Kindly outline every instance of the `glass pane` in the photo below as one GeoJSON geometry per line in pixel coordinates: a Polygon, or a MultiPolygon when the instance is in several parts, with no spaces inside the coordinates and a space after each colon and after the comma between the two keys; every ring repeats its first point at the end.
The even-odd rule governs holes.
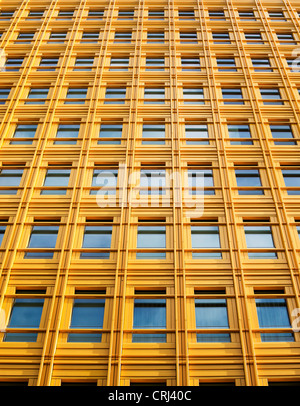
{"type": "Polygon", "coordinates": [[[274,248],[274,244],[272,234],[271,228],[268,226],[244,226],[245,233],[246,237],[247,247],[250,248],[274,248]]]}
{"type": "Polygon", "coordinates": [[[74,301],[70,328],[102,328],[103,326],[104,309],[105,303],[105,299],[75,299],[74,301]]]}
{"type": "MultiPolygon", "coordinates": [[[[219,227],[217,226],[192,226],[191,229],[192,244],[192,248],[220,248],[219,227]]],[[[222,258],[222,253],[216,252],[206,252],[208,253],[202,252],[193,252],[193,258],[214,258],[218,259],[222,258]]]]}
{"type": "MultiPolygon", "coordinates": [[[[34,138],[37,129],[37,125],[29,125],[31,124],[25,125],[20,125],[22,124],[18,125],[14,133],[13,137],[14,139],[23,138],[34,138]]],[[[13,140],[9,143],[13,145],[32,144],[32,140],[23,140],[17,141],[13,140]]]]}
{"type": "Polygon", "coordinates": [[[195,299],[196,324],[196,328],[229,328],[228,321],[227,310],[226,299],[195,299]]]}
{"type": "MultiPolygon", "coordinates": [[[[239,139],[246,138],[251,138],[250,127],[247,125],[228,125],[228,132],[229,138],[241,138],[239,139]]],[[[240,140],[242,141],[231,141],[231,145],[253,145],[253,141],[246,141],[240,140]]]]}
{"type": "Polygon", "coordinates": [[[161,124],[145,124],[144,123],[143,128],[142,139],[143,137],[142,144],[145,145],[149,145],[156,144],[161,145],[165,144],[165,140],[160,141],[158,140],[151,140],[151,138],[165,138],[165,125],[161,124]]]}
{"type": "MultiPolygon", "coordinates": [[[[83,239],[82,248],[110,248],[111,246],[112,226],[86,226],[84,235],[83,239]]],[[[105,252],[83,252],[79,255],[83,259],[91,259],[95,258],[104,259],[108,259],[111,253],[103,251],[105,252]]]]}
{"type": "MultiPolygon", "coordinates": [[[[43,186],[48,187],[58,186],[63,187],[67,187],[69,183],[69,179],[71,171],[72,170],[68,170],[58,169],[57,170],[51,169],[52,170],[48,170],[45,178],[43,186]]],[[[62,194],[62,195],[66,194],[66,190],[43,190],[42,189],[41,194],[53,195],[54,194],[62,194]]]]}
{"type": "Polygon", "coordinates": [[[98,187],[98,189],[91,190],[89,194],[111,195],[115,195],[116,193],[117,184],[118,176],[118,170],[113,170],[115,169],[107,170],[97,169],[95,170],[94,170],[92,182],[92,187],[98,187]]]}
{"type": "Polygon", "coordinates": [[[134,317],[133,328],[166,328],[166,299],[135,299],[134,304],[134,317]]]}
{"type": "Polygon", "coordinates": [[[166,343],[166,334],[132,334],[132,342],[135,343],[166,343]]]}
{"type": "Polygon", "coordinates": [[[189,189],[189,194],[195,195],[199,194],[212,195],[216,194],[214,190],[203,190],[203,186],[205,188],[209,188],[214,187],[213,175],[213,171],[209,169],[205,169],[199,170],[190,169],[189,171],[188,169],[188,179],[189,185],[190,191],[189,189]]]}
{"type": "MultiPolygon", "coordinates": [[[[59,228],[58,226],[34,226],[30,238],[29,243],[27,248],[55,248],[56,244],[57,236],[59,228]]],[[[53,252],[25,252],[25,258],[53,258],[53,252]]]]}
{"type": "Polygon", "coordinates": [[[67,341],[69,342],[84,343],[100,343],[102,338],[102,334],[97,334],[89,333],[91,334],[77,333],[70,333],[69,332],[67,341]]]}
{"type": "Polygon", "coordinates": [[[44,303],[44,299],[23,299],[17,298],[14,303],[8,327],[13,328],[38,328],[39,326],[44,303]]]}
{"type": "Polygon", "coordinates": [[[165,188],[166,184],[165,174],[165,170],[143,170],[143,168],[140,172],[140,187],[143,188],[147,188],[143,190],[141,189],[139,194],[144,195],[153,194],[157,195],[157,194],[161,195],[166,193],[166,190],[161,188],[165,188]],[[146,189],[149,188],[148,190],[146,189]]]}
{"type": "MultiPolygon", "coordinates": [[[[261,183],[259,170],[235,170],[236,179],[238,188],[239,187],[261,187],[262,185],[261,183]]],[[[240,195],[260,195],[264,193],[263,190],[240,190],[238,191],[240,195]]]]}
{"type": "Polygon", "coordinates": [[[260,299],[255,299],[257,309],[257,313],[259,321],[259,326],[263,328],[278,328],[282,327],[283,328],[287,328],[291,327],[285,299],[279,299],[264,298],[260,299]]]}
{"type": "Polygon", "coordinates": [[[102,124],[100,130],[100,132],[98,144],[121,144],[121,140],[118,139],[119,138],[121,139],[122,135],[122,131],[123,125],[121,124],[102,124]],[[105,139],[107,138],[108,140],[105,139]],[[112,138],[111,140],[109,139],[112,138]]]}
{"type": "Polygon", "coordinates": [[[197,336],[197,342],[208,343],[227,343],[231,342],[231,339],[230,334],[219,334],[221,333],[204,334],[198,333],[197,336]]]}
{"type": "Polygon", "coordinates": [[[33,227],[28,247],[29,248],[55,248],[56,244],[56,241],[59,228],[58,226],[35,226],[33,227]]]}
{"type": "Polygon", "coordinates": [[[56,138],[70,138],[70,140],[66,139],[67,140],[57,141],[55,139],[54,144],[57,145],[73,145],[77,143],[77,140],[71,138],[77,138],[79,133],[80,127],[80,125],[68,125],[64,124],[66,125],[59,125],[56,135],[56,138]]]}
{"type": "Polygon", "coordinates": [[[4,337],[3,341],[8,342],[36,342],[37,340],[37,333],[6,333],[4,337]]]}
{"type": "Polygon", "coordinates": [[[209,141],[203,140],[197,140],[195,139],[207,138],[209,137],[208,133],[208,129],[207,125],[187,124],[185,126],[185,136],[187,139],[186,144],[189,145],[209,145],[209,141]],[[195,140],[192,139],[194,138],[195,140]]]}
{"type": "Polygon", "coordinates": [[[291,342],[295,341],[294,337],[292,333],[261,333],[261,341],[264,342],[291,342]]]}
{"type": "MultiPolygon", "coordinates": [[[[165,227],[143,226],[139,226],[138,229],[137,244],[137,248],[166,248],[166,231],[165,227]]],[[[153,252],[149,253],[137,252],[137,258],[162,258],[162,260],[166,256],[165,252],[153,252]]]]}
{"type": "MultiPolygon", "coordinates": [[[[6,187],[4,186],[13,187],[18,187],[20,184],[23,173],[23,170],[15,169],[2,169],[0,172],[0,187],[6,187]]],[[[3,189],[5,190],[0,190],[0,194],[16,194],[18,190],[8,189],[7,190],[3,189]]]]}

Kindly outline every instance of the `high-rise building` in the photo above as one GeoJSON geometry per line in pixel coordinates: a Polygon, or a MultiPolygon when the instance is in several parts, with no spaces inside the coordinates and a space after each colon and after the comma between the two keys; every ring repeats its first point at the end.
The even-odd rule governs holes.
{"type": "Polygon", "coordinates": [[[300,327],[300,238],[300,0],[1,0],[0,5],[1,60],[0,75],[0,261],[0,385],[60,386],[65,385],[132,386],[136,385],[197,386],[201,385],[238,386],[299,385],[300,327]]]}

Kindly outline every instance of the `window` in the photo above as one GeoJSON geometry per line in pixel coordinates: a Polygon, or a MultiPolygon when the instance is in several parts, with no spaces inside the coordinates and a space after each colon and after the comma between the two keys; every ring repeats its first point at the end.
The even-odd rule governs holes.
{"type": "Polygon", "coordinates": [[[261,33],[249,33],[245,32],[245,39],[247,43],[247,44],[252,45],[260,45],[264,43],[262,38],[261,33]]]}
{"type": "Polygon", "coordinates": [[[148,13],[148,18],[152,20],[163,20],[164,18],[164,12],[163,8],[161,11],[160,9],[156,10],[152,9],[154,10],[149,10],[148,13]]]}
{"type": "Polygon", "coordinates": [[[194,105],[201,104],[205,104],[204,99],[204,92],[203,88],[183,88],[183,98],[184,104],[194,105]]]}
{"type": "Polygon", "coordinates": [[[156,169],[151,165],[149,166],[141,163],[140,178],[140,195],[162,195],[166,194],[166,171],[164,168],[156,169]]]}
{"type": "Polygon", "coordinates": [[[29,18],[33,20],[37,19],[38,20],[42,18],[44,14],[44,10],[30,10],[28,16],[29,18]]]}
{"type": "Polygon", "coordinates": [[[227,127],[228,131],[228,135],[231,140],[230,139],[230,144],[233,145],[253,145],[253,142],[250,140],[243,140],[246,139],[251,139],[251,135],[250,126],[245,124],[228,124],[227,127]]]}
{"type": "Polygon", "coordinates": [[[260,88],[261,97],[262,97],[264,106],[265,105],[282,105],[284,104],[282,100],[281,99],[281,95],[279,89],[265,88],[260,88]]]}
{"type": "Polygon", "coordinates": [[[235,173],[238,190],[238,195],[263,195],[264,193],[261,182],[260,173],[259,169],[255,169],[255,164],[253,169],[248,167],[252,164],[246,164],[244,165],[235,165],[235,173]]]}
{"type": "Polygon", "coordinates": [[[36,342],[38,337],[38,330],[40,326],[44,303],[44,296],[47,291],[42,289],[38,290],[16,289],[16,291],[7,327],[7,331],[4,336],[3,341],[8,342],[36,342]],[[10,332],[9,329],[21,329],[17,332],[10,332]]]}
{"type": "Polygon", "coordinates": [[[20,42],[22,44],[30,44],[34,37],[35,33],[33,32],[20,32],[17,38],[17,42],[20,42]]]}
{"type": "Polygon", "coordinates": [[[285,16],[284,18],[284,13],[281,11],[274,11],[272,12],[270,11],[268,12],[270,19],[275,20],[282,21],[286,21],[285,16]]]}
{"type": "Polygon", "coordinates": [[[215,44],[231,44],[230,36],[229,33],[225,32],[213,32],[212,35],[214,43],[215,44]]]}
{"type": "Polygon", "coordinates": [[[102,18],[104,15],[104,10],[89,10],[88,16],[87,19],[92,20],[102,20],[102,18]]]}
{"type": "Polygon", "coordinates": [[[235,72],[237,71],[236,67],[235,58],[217,58],[217,61],[218,71],[223,72],[235,72]]]}
{"type": "Polygon", "coordinates": [[[56,139],[54,142],[55,145],[73,145],[77,143],[77,140],[79,133],[80,128],[80,124],[60,124],[58,127],[56,134],[56,139]]]}
{"type": "Polygon", "coordinates": [[[37,70],[48,71],[55,71],[56,68],[59,60],[59,58],[47,58],[43,57],[40,62],[39,69],[37,70]]]}
{"type": "Polygon", "coordinates": [[[14,132],[12,140],[10,142],[11,145],[31,145],[33,141],[32,141],[35,136],[37,128],[37,124],[18,124],[14,132]]]}
{"type": "MultiPolygon", "coordinates": [[[[133,322],[133,328],[135,331],[148,329],[155,330],[162,330],[166,329],[166,303],[165,292],[164,290],[156,291],[155,290],[151,291],[135,290],[133,322]]],[[[143,333],[134,332],[132,335],[132,342],[137,343],[166,343],[166,333],[162,332],[156,333],[157,332],[143,333]]]]}
{"type": "Polygon", "coordinates": [[[128,71],[129,61],[129,57],[111,57],[110,64],[110,71],[128,71]]]}
{"type": "Polygon", "coordinates": [[[225,14],[223,10],[209,10],[209,14],[210,20],[224,21],[225,19],[225,14]]]}
{"type": "Polygon", "coordinates": [[[119,10],[118,15],[118,19],[125,20],[132,20],[134,15],[134,10],[119,10]]]}
{"type": "Polygon", "coordinates": [[[89,32],[84,32],[82,33],[82,37],[81,42],[84,43],[97,43],[99,39],[99,32],[96,32],[93,31],[89,32]]]}
{"type": "Polygon", "coordinates": [[[145,145],[164,145],[165,143],[165,124],[156,124],[152,123],[150,124],[143,124],[142,137],[142,144],[145,145]]]}
{"type": "Polygon", "coordinates": [[[20,164],[16,163],[17,164],[3,164],[1,168],[0,169],[0,195],[16,195],[22,179],[24,168],[24,164],[20,164]]]}
{"type": "Polygon", "coordinates": [[[195,289],[195,311],[197,335],[197,342],[205,343],[210,342],[221,342],[226,343],[231,341],[230,334],[228,333],[218,332],[218,330],[229,329],[229,324],[227,310],[227,299],[225,298],[226,290],[201,290],[195,289]],[[208,332],[202,333],[201,330],[210,330],[213,332],[208,332]]]}
{"type": "Polygon", "coordinates": [[[6,99],[7,99],[10,93],[11,89],[0,88],[0,105],[2,105],[6,103],[6,99]]]}
{"type": "Polygon", "coordinates": [[[106,89],[104,104],[125,104],[126,92],[126,88],[115,88],[111,87],[106,89]]]}
{"type": "Polygon", "coordinates": [[[84,58],[78,57],[80,58],[76,58],[75,63],[74,70],[79,71],[89,71],[93,70],[90,68],[93,66],[94,62],[94,58],[84,58]]]}
{"type": "Polygon", "coordinates": [[[146,87],[144,90],[144,103],[147,104],[164,104],[165,102],[165,88],[158,88],[146,87]]]}
{"type": "Polygon", "coordinates": [[[164,71],[165,62],[165,58],[163,57],[146,57],[146,70],[149,71],[164,71]]]}
{"type": "Polygon", "coordinates": [[[296,145],[296,140],[295,142],[294,137],[292,129],[290,125],[284,125],[270,124],[270,129],[272,136],[274,140],[274,145],[296,145]]]}
{"type": "Polygon", "coordinates": [[[195,32],[180,32],[180,42],[183,44],[190,44],[190,43],[194,44],[198,43],[198,38],[196,30],[195,32]]]}
{"type": "Polygon", "coordinates": [[[147,33],[147,37],[148,43],[164,43],[164,39],[165,35],[164,32],[156,32],[152,31],[154,32],[149,32],[147,33]]]}
{"type": "Polygon", "coordinates": [[[130,43],[132,38],[132,32],[129,32],[122,31],[118,32],[115,32],[114,41],[116,43],[130,43]]]}
{"type": "Polygon", "coordinates": [[[183,71],[199,71],[201,68],[200,60],[199,57],[192,58],[188,57],[181,57],[181,66],[183,71]]]}
{"type": "Polygon", "coordinates": [[[136,259],[166,259],[166,254],[165,250],[166,246],[166,225],[156,224],[165,221],[163,220],[139,220],[139,223],[137,233],[137,248],[136,259]]]}
{"type": "Polygon", "coordinates": [[[242,89],[238,88],[223,88],[222,91],[223,100],[224,104],[228,105],[235,104],[242,105],[244,104],[243,97],[242,89]]]}
{"type": "Polygon", "coordinates": [[[192,250],[193,248],[192,257],[194,259],[222,259],[222,255],[220,241],[219,230],[219,226],[214,224],[219,220],[211,219],[204,219],[200,220],[191,220],[191,232],[192,250]]]}
{"type": "Polygon", "coordinates": [[[188,164],[188,179],[189,195],[215,195],[214,182],[213,174],[213,170],[205,166],[188,164]]]}
{"type": "Polygon", "coordinates": [[[72,18],[74,14],[74,10],[60,10],[58,14],[59,19],[62,20],[67,20],[72,18]]]}
{"type": "Polygon", "coordinates": [[[298,59],[292,58],[286,58],[286,62],[289,68],[290,72],[295,72],[299,73],[300,70],[299,63],[298,59]]]}
{"type": "Polygon", "coordinates": [[[111,226],[112,219],[108,220],[104,219],[100,220],[87,219],[83,237],[82,248],[80,255],[81,259],[110,259],[110,253],[112,234],[112,224],[111,226]]]}
{"type": "Polygon", "coordinates": [[[60,222],[60,219],[44,220],[34,219],[35,224],[32,227],[30,236],[27,248],[25,254],[24,258],[37,259],[52,259],[54,254],[54,250],[56,246],[57,238],[59,230],[59,225],[55,225],[55,223],[60,222]]]}
{"type": "Polygon", "coordinates": [[[118,179],[118,170],[117,165],[114,166],[110,165],[109,167],[104,165],[95,165],[95,168],[93,172],[92,184],[92,188],[90,191],[90,195],[100,194],[101,195],[115,195],[117,187],[118,179]]]}
{"type": "Polygon", "coordinates": [[[294,335],[290,332],[267,332],[268,329],[291,329],[291,326],[288,313],[286,299],[284,298],[280,298],[280,295],[284,294],[284,290],[258,290],[254,290],[257,315],[259,324],[259,328],[263,330],[260,334],[262,342],[287,342],[294,341],[294,335]]]}
{"type": "Polygon", "coordinates": [[[49,88],[31,88],[29,91],[25,104],[45,104],[49,92],[49,88]]]}
{"type": "Polygon", "coordinates": [[[273,70],[271,67],[270,60],[267,58],[251,58],[252,63],[255,72],[272,72],[273,70]]]}
{"type": "Polygon", "coordinates": [[[67,92],[66,99],[64,102],[64,104],[85,104],[87,93],[88,88],[69,88],[67,92]]]}
{"type": "Polygon", "coordinates": [[[296,227],[297,233],[300,240],[300,220],[296,218],[295,217],[296,227]]]}
{"type": "Polygon", "coordinates": [[[248,254],[249,259],[277,259],[278,257],[275,248],[273,239],[272,228],[269,224],[267,226],[268,220],[244,220],[244,229],[248,254]]]}
{"type": "Polygon", "coordinates": [[[290,165],[286,165],[282,166],[282,173],[287,190],[287,194],[290,195],[300,195],[300,171],[299,166],[295,165],[296,166],[290,165]]]}
{"type": "Polygon", "coordinates": [[[117,145],[121,144],[121,142],[123,126],[122,124],[108,123],[106,124],[101,124],[100,129],[98,144],[104,145],[107,144],[113,144],[117,145]]]}
{"type": "Polygon", "coordinates": [[[208,126],[205,124],[187,124],[189,123],[185,124],[185,132],[186,144],[189,145],[209,145],[209,141],[208,126]]]}
{"type": "Polygon", "coordinates": [[[4,10],[0,11],[0,17],[2,21],[4,20],[8,20],[13,17],[15,10],[4,10]]]}
{"type": "Polygon", "coordinates": [[[239,16],[242,20],[247,21],[252,21],[256,20],[255,16],[253,11],[249,10],[250,11],[239,11],[239,16]]]}
{"type": "Polygon", "coordinates": [[[294,35],[291,33],[277,33],[277,38],[281,46],[282,45],[297,45],[297,43],[294,38],[294,35]]]}
{"type": "Polygon", "coordinates": [[[66,195],[69,182],[70,175],[72,171],[64,166],[58,165],[53,165],[49,164],[44,181],[42,190],[41,191],[41,195],[66,195]]]}
{"type": "Polygon", "coordinates": [[[188,20],[194,20],[195,18],[195,14],[193,8],[191,11],[191,9],[189,10],[179,10],[178,13],[179,19],[188,20]]]}
{"type": "Polygon", "coordinates": [[[7,229],[8,218],[0,218],[0,246],[2,245],[5,233],[7,229]]]}
{"type": "Polygon", "coordinates": [[[105,290],[93,290],[75,289],[75,296],[73,300],[73,304],[70,327],[69,327],[68,342],[79,342],[81,343],[86,342],[93,343],[101,342],[102,336],[101,329],[103,328],[103,324],[105,308],[105,290]],[[76,332],[76,329],[83,330],[91,330],[87,332],[76,332]]]}
{"type": "Polygon", "coordinates": [[[57,43],[61,43],[65,41],[67,36],[67,33],[65,32],[52,32],[50,35],[49,40],[48,42],[53,44],[57,43]]]}
{"type": "Polygon", "coordinates": [[[18,69],[22,66],[24,59],[25,58],[7,58],[5,64],[5,70],[9,72],[18,71],[20,70],[18,69]]]}

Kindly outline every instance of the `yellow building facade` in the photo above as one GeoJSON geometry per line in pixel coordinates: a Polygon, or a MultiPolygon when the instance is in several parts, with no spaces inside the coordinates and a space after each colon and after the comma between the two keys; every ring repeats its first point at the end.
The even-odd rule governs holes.
{"type": "Polygon", "coordinates": [[[0,76],[0,234],[1,238],[0,315],[0,384],[43,386],[75,385],[124,386],[143,384],[174,386],[225,385],[238,386],[298,385],[300,381],[299,357],[300,353],[299,317],[300,217],[300,2],[295,0],[129,0],[1,0],[0,5],[1,61],[0,76]]]}

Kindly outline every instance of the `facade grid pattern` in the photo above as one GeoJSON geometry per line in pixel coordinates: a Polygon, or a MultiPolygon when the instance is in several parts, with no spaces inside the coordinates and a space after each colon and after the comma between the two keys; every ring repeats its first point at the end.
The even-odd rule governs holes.
{"type": "Polygon", "coordinates": [[[299,383],[300,334],[292,325],[295,310],[300,310],[300,165],[299,161],[300,143],[300,1],[292,0],[72,0],[3,0],[0,4],[0,266],[0,386],[6,383],[46,386],[77,384],[129,386],[142,383],[175,386],[221,385],[262,386],[299,383]]]}

